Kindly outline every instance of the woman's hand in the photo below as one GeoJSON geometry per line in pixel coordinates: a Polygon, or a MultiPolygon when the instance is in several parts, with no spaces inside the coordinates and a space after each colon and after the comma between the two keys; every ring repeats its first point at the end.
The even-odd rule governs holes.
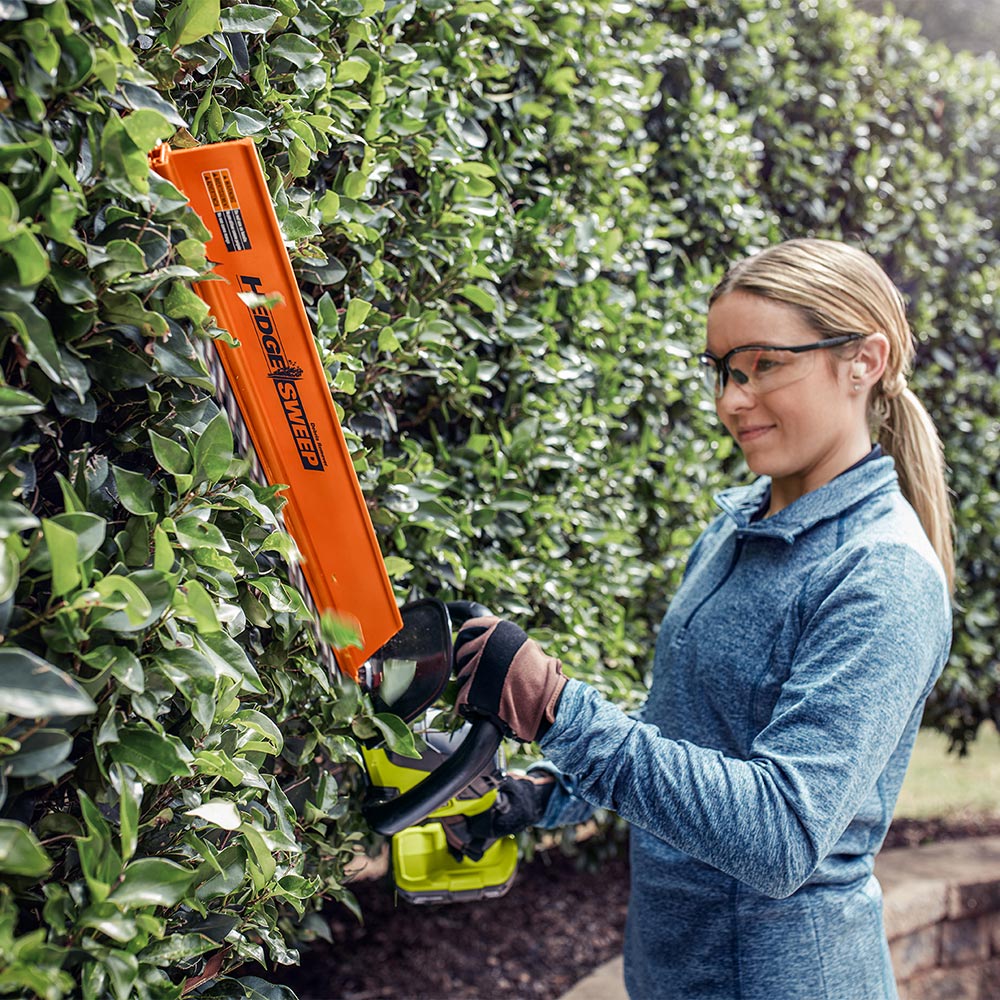
{"type": "Polygon", "coordinates": [[[545,654],[534,640],[513,623],[492,616],[469,620],[459,631],[455,644],[455,661],[461,686],[456,705],[465,716],[477,712],[490,718],[508,734],[524,741],[534,741],[544,734],[554,720],[557,703],[567,680],[563,675],[560,661],[545,654]]]}

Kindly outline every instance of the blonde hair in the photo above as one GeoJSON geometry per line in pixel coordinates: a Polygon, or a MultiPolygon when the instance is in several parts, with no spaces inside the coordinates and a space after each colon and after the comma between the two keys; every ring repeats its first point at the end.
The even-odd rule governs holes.
{"type": "Polygon", "coordinates": [[[737,290],[795,308],[824,339],[851,333],[884,333],[891,347],[884,375],[870,393],[868,404],[869,422],[883,450],[894,458],[901,490],[915,510],[945,570],[950,589],[954,587],[954,564],[951,515],[942,446],[932,419],[905,382],[914,358],[914,344],[901,293],[873,258],[856,248],[832,240],[796,239],[775,245],[734,265],[711,294],[710,305],[729,292],[737,290]]]}

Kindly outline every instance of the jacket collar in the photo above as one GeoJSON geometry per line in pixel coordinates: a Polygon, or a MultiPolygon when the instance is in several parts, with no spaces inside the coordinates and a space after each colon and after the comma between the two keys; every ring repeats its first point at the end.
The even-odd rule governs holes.
{"type": "Polygon", "coordinates": [[[884,456],[852,468],[818,489],[807,493],[773,516],[754,522],[750,520],[762,503],[771,483],[770,477],[761,477],[748,486],[730,488],[716,495],[716,503],[734,523],[738,535],[746,537],[777,537],[791,544],[802,533],[822,521],[838,517],[847,510],[881,490],[898,485],[893,458],[884,456]]]}

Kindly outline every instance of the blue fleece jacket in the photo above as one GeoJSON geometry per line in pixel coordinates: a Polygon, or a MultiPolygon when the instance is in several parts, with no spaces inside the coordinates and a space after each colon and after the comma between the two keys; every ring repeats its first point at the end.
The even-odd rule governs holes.
{"type": "Polygon", "coordinates": [[[640,721],[629,717],[579,681],[569,681],[541,748],[567,777],[546,818],[549,825],[579,817],[580,800],[614,810],[631,823],[632,887],[626,938],[626,985],[635,1000],[885,1000],[896,996],[881,917],[881,893],[872,873],[874,857],[886,833],[929,691],[945,663],[951,641],[951,610],[944,574],[916,516],[900,493],[891,457],[866,461],[767,519],[753,519],[770,487],[767,478],[717,497],[724,513],[711,523],[693,548],[682,584],[663,619],[656,645],[652,687],[640,721]]]}

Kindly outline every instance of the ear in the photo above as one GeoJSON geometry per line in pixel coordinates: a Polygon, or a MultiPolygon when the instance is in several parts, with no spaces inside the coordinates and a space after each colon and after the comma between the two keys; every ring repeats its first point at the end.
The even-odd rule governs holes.
{"type": "Polygon", "coordinates": [[[860,342],[860,346],[850,362],[849,375],[852,385],[858,385],[867,390],[875,386],[881,378],[887,365],[890,351],[890,345],[885,333],[875,332],[868,335],[860,342]]]}

